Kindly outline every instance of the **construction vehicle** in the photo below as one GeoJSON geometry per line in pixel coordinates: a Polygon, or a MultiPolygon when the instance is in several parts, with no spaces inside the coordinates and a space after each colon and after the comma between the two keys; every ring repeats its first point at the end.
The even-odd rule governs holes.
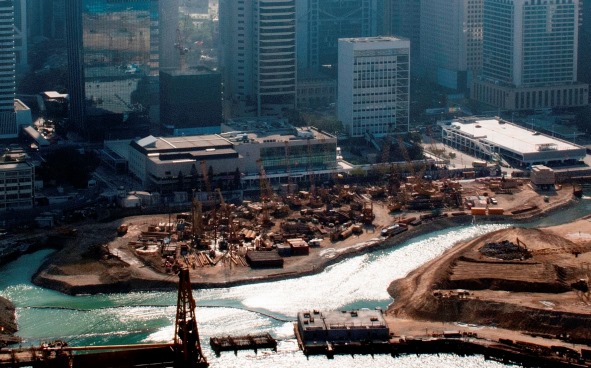
{"type": "Polygon", "coordinates": [[[363,206],[361,214],[362,221],[363,223],[368,225],[372,224],[375,218],[375,215],[373,211],[373,202],[369,201],[363,202],[363,206]]]}
{"type": "Polygon", "coordinates": [[[262,226],[268,226],[272,224],[269,213],[273,206],[273,190],[270,183],[268,179],[261,159],[258,159],[257,164],[259,169],[260,189],[260,194],[262,206],[261,221],[262,226]]]}

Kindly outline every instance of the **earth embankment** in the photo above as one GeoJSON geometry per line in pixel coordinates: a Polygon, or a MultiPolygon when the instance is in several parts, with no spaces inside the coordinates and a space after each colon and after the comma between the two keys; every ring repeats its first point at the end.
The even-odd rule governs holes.
{"type": "Polygon", "coordinates": [[[387,312],[397,317],[446,322],[455,321],[552,335],[569,334],[573,339],[591,341],[591,294],[589,287],[591,276],[591,234],[591,225],[588,219],[581,219],[575,223],[547,229],[537,229],[513,228],[500,230],[457,246],[439,258],[413,271],[406,278],[394,281],[388,289],[395,300],[387,312]]]}

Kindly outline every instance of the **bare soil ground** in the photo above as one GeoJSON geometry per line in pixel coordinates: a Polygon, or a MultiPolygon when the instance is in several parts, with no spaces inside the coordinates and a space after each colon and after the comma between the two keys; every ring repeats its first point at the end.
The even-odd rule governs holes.
{"type": "Polygon", "coordinates": [[[389,289],[395,301],[388,311],[389,315],[405,318],[449,322],[457,321],[554,335],[566,332],[581,339],[590,339],[589,328],[591,324],[591,303],[590,294],[573,288],[572,284],[583,279],[587,285],[591,277],[590,263],[591,251],[591,225],[588,219],[582,219],[574,223],[545,229],[510,228],[498,231],[457,246],[439,258],[417,269],[404,279],[395,281],[389,289]],[[531,258],[520,260],[502,260],[484,256],[479,250],[485,243],[509,241],[517,244],[518,237],[531,253],[531,258]]]}
{"type": "MultiPolygon", "coordinates": [[[[141,255],[128,243],[137,239],[141,231],[145,231],[148,226],[169,221],[169,214],[140,216],[117,220],[107,223],[88,223],[78,226],[78,238],[62,240],[64,246],[41,269],[34,278],[34,282],[40,285],[69,293],[115,292],[120,291],[174,288],[177,281],[176,276],[165,272],[161,256],[155,254],[151,256],[141,255]],[[116,228],[123,223],[130,225],[127,234],[121,237],[116,236],[116,228]]],[[[191,279],[195,286],[202,287],[228,286],[238,284],[298,276],[321,271],[324,267],[343,257],[365,251],[382,245],[380,239],[380,230],[395,222],[401,217],[419,216],[418,213],[390,214],[384,204],[374,203],[375,220],[372,227],[365,227],[362,234],[354,235],[343,241],[331,242],[326,236],[319,248],[310,248],[310,256],[294,256],[284,258],[284,267],[279,269],[253,269],[228,262],[220,262],[214,266],[198,267],[191,271],[191,279]]],[[[572,188],[565,188],[551,193],[548,203],[542,198],[549,193],[537,193],[524,184],[514,195],[497,195],[498,207],[506,208],[506,214],[513,208],[536,205],[537,209],[521,216],[535,216],[569,202],[572,197],[572,188]]],[[[488,191],[485,185],[474,181],[463,183],[465,194],[477,194],[482,195],[488,191]]],[[[410,238],[418,232],[429,231],[424,224],[396,237],[400,241],[410,238]]]]}

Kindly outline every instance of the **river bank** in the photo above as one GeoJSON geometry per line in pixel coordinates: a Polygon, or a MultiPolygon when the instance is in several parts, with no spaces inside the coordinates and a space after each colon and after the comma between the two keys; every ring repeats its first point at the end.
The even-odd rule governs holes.
{"type": "Polygon", "coordinates": [[[0,348],[3,344],[15,341],[13,337],[14,334],[18,329],[16,321],[15,306],[8,300],[0,296],[0,348]]]}

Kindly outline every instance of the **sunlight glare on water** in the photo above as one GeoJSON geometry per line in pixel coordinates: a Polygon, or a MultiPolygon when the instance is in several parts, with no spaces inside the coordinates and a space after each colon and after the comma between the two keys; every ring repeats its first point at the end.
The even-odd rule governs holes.
{"type": "Polygon", "coordinates": [[[294,317],[298,311],[306,309],[316,309],[327,310],[338,309],[358,301],[373,301],[387,304],[390,299],[386,289],[393,280],[403,277],[414,269],[441,254],[459,241],[470,239],[483,234],[509,226],[510,225],[480,225],[465,227],[460,227],[430,235],[403,246],[351,258],[329,267],[319,274],[281,281],[248,285],[226,289],[198,290],[195,295],[200,304],[208,305],[210,301],[228,299],[236,300],[249,309],[266,310],[284,316],[294,317]]]}
{"type": "MultiPolygon", "coordinates": [[[[326,310],[367,307],[385,307],[392,301],[386,290],[391,282],[441,254],[455,244],[511,225],[499,224],[457,227],[419,236],[399,246],[345,259],[317,274],[293,279],[227,288],[195,290],[199,330],[205,353],[212,367],[268,368],[285,367],[333,367],[337,368],[370,367],[455,367],[494,368],[505,366],[495,362],[486,361],[481,357],[459,357],[451,355],[431,356],[409,356],[393,359],[389,356],[339,356],[332,360],[321,357],[306,358],[299,349],[293,337],[293,321],[298,311],[306,309],[326,310]],[[257,355],[252,352],[226,353],[217,358],[209,348],[209,336],[255,334],[269,332],[279,340],[279,352],[260,351],[257,355]]],[[[72,345],[93,345],[144,342],[171,342],[174,330],[176,292],[140,292],[120,294],[88,295],[73,297],[32,285],[28,279],[36,266],[51,252],[43,251],[18,260],[0,269],[0,294],[12,300],[17,307],[19,334],[30,344],[63,338],[72,345]]]]}

